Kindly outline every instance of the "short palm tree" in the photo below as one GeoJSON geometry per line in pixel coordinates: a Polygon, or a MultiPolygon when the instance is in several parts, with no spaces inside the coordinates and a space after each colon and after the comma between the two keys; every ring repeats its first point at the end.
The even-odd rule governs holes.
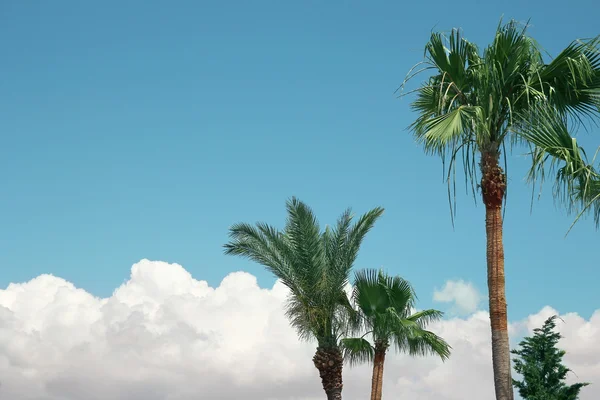
{"type": "Polygon", "coordinates": [[[338,400],[342,399],[342,379],[343,357],[340,347],[340,338],[345,334],[348,321],[356,314],[344,290],[363,239],[383,212],[383,208],[376,208],[366,213],[353,224],[353,217],[349,209],[340,216],[334,229],[327,227],[322,233],[312,210],[294,197],[286,203],[288,216],[284,231],[280,231],[264,223],[258,223],[254,226],[242,223],[230,227],[230,242],[225,245],[225,253],[243,256],[263,265],[290,289],[286,314],[302,339],[316,339],[318,346],[313,361],[320,374],[323,387],[329,400],[338,400]]]}
{"type": "MultiPolygon", "coordinates": [[[[457,29],[447,37],[439,33],[433,33],[425,48],[424,67],[408,76],[405,83],[421,71],[433,71],[432,76],[416,90],[416,97],[411,106],[418,113],[411,129],[417,141],[423,144],[426,152],[441,156],[447,170],[449,196],[452,201],[451,191],[456,164],[462,160],[466,175],[475,196],[475,183],[480,188],[486,214],[487,268],[492,341],[492,356],[496,397],[499,400],[513,400],[505,289],[505,283],[502,210],[507,184],[505,169],[500,165],[503,152],[505,165],[507,149],[519,144],[530,146],[532,156],[531,179],[543,178],[544,164],[549,162],[556,167],[557,189],[565,189],[568,199],[576,186],[588,188],[589,168],[584,153],[567,129],[567,122],[578,124],[588,117],[597,118],[600,110],[600,38],[574,41],[552,60],[546,62],[538,45],[515,20],[498,27],[493,42],[481,54],[476,45],[463,38],[457,29]],[[477,174],[477,159],[481,176],[477,174]]],[[[590,198],[587,191],[584,198],[590,198]]]]}
{"type": "Polygon", "coordinates": [[[342,339],[345,358],[352,364],[363,362],[373,362],[371,400],[381,400],[382,396],[383,374],[385,357],[390,345],[394,345],[398,351],[416,355],[434,354],[439,356],[444,360],[450,356],[450,347],[444,340],[433,333],[425,329],[427,324],[442,317],[443,313],[432,309],[412,313],[417,296],[409,282],[399,277],[391,277],[378,270],[362,270],[356,274],[353,296],[353,300],[359,311],[359,324],[355,325],[355,332],[365,332],[361,337],[342,339]],[[373,339],[372,343],[365,339],[366,335],[371,335],[373,339]]]}

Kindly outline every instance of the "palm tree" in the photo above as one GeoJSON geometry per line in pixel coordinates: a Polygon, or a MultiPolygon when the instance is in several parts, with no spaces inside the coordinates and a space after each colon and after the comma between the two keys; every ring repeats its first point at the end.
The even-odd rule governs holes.
{"type": "Polygon", "coordinates": [[[433,75],[423,84],[412,92],[416,92],[416,98],[410,106],[419,114],[410,128],[417,141],[423,144],[426,152],[441,156],[448,175],[448,192],[451,203],[456,164],[462,159],[467,179],[475,197],[475,184],[478,180],[476,162],[478,158],[481,175],[478,186],[485,206],[487,247],[487,269],[492,342],[492,354],[496,399],[501,400],[512,400],[510,353],[507,327],[502,219],[502,212],[507,183],[505,170],[507,147],[522,144],[531,146],[532,164],[529,177],[534,180],[543,178],[544,164],[549,162],[556,167],[557,195],[562,192],[569,201],[575,187],[579,185],[587,187],[586,178],[590,176],[584,153],[567,129],[567,122],[579,125],[587,117],[598,117],[600,108],[600,36],[590,40],[575,40],[550,62],[545,62],[538,44],[514,21],[499,26],[492,42],[481,55],[476,45],[463,38],[458,30],[453,30],[449,37],[433,32],[425,48],[424,67],[417,71],[413,68],[402,86],[421,71],[433,71],[433,75]],[[504,170],[499,159],[503,151],[504,170]]]}
{"type": "Polygon", "coordinates": [[[312,210],[294,197],[286,203],[288,216],[284,230],[280,231],[264,223],[258,223],[254,226],[242,222],[230,228],[230,242],[225,245],[225,253],[243,256],[263,265],[290,289],[287,306],[287,315],[302,340],[316,339],[318,346],[313,361],[320,374],[324,390],[329,400],[340,400],[342,396],[342,377],[343,357],[340,347],[340,339],[345,333],[347,322],[356,316],[344,288],[348,282],[349,274],[365,236],[383,212],[383,208],[376,208],[363,215],[354,223],[350,208],[344,212],[333,229],[327,227],[322,233],[312,210]]]}
{"type": "Polygon", "coordinates": [[[378,270],[362,270],[356,274],[353,296],[354,303],[358,308],[361,322],[355,326],[355,332],[367,331],[360,337],[343,339],[342,344],[345,358],[352,364],[372,361],[373,365],[371,400],[382,400],[383,373],[385,357],[390,345],[394,344],[398,351],[407,352],[411,355],[437,354],[444,360],[450,356],[450,346],[441,338],[429,331],[425,330],[425,326],[430,322],[440,319],[443,313],[439,311],[431,309],[413,313],[416,295],[409,282],[399,277],[391,277],[378,270]],[[373,344],[364,338],[370,334],[373,339],[373,344]]]}

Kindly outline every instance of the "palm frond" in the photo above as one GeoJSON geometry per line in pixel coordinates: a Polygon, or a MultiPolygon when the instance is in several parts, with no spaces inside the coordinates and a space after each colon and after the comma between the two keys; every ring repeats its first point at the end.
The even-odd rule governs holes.
{"type": "Polygon", "coordinates": [[[312,302],[309,296],[304,296],[292,295],[287,297],[285,310],[286,316],[289,320],[291,325],[296,331],[300,340],[304,341],[308,341],[314,338],[327,337],[326,326],[327,319],[329,317],[322,309],[318,307],[318,303],[312,302]]]}
{"type": "Polygon", "coordinates": [[[358,307],[367,319],[371,318],[377,314],[384,313],[386,309],[390,307],[390,301],[385,288],[380,281],[380,271],[373,269],[364,269],[355,273],[355,278],[353,294],[353,298],[358,307]]]}
{"type": "Polygon", "coordinates": [[[582,116],[597,116],[599,112],[600,100],[600,36],[591,39],[574,41],[540,71],[540,81],[543,86],[542,91],[548,95],[550,101],[561,111],[582,116]]]}
{"type": "Polygon", "coordinates": [[[448,83],[448,87],[445,94],[446,96],[449,94],[463,96],[465,88],[468,88],[468,67],[470,62],[478,62],[477,50],[473,45],[462,37],[458,29],[453,29],[448,37],[438,33],[433,32],[430,39],[426,46],[426,55],[431,64],[437,68],[448,83]]]}
{"type": "Polygon", "coordinates": [[[584,177],[579,183],[575,185],[573,196],[575,203],[580,204],[580,209],[569,230],[570,231],[580,218],[587,212],[591,212],[594,218],[596,228],[600,228],[600,174],[597,169],[593,168],[598,155],[600,154],[600,147],[599,147],[590,163],[591,167],[588,168],[584,177]]]}
{"type": "MultiPolygon", "coordinates": [[[[580,213],[577,217],[579,218],[582,214],[588,211],[592,212],[596,226],[596,227],[600,227],[600,175],[595,173],[593,180],[589,181],[585,189],[578,185],[575,190],[575,197],[581,200],[583,206],[580,213]]],[[[573,222],[576,223],[577,219],[573,222]]]]}
{"type": "Polygon", "coordinates": [[[320,281],[326,265],[325,258],[325,247],[322,239],[318,221],[312,210],[305,204],[294,197],[287,201],[286,206],[288,214],[288,218],[284,232],[296,258],[295,273],[298,279],[304,280],[309,284],[315,285],[320,281]]]}
{"type": "Polygon", "coordinates": [[[347,276],[355,261],[363,241],[366,235],[373,227],[375,223],[382,215],[385,209],[381,207],[376,207],[361,216],[355,224],[348,230],[346,247],[343,258],[344,262],[340,267],[340,271],[335,271],[341,275],[347,276]]]}
{"type": "Polygon", "coordinates": [[[379,275],[380,283],[383,287],[389,300],[389,305],[398,313],[404,316],[414,307],[417,296],[415,291],[410,282],[398,276],[393,276],[385,275],[381,270],[379,275]]]}
{"type": "Polygon", "coordinates": [[[472,128],[481,124],[481,120],[483,116],[481,108],[472,106],[460,105],[455,108],[445,113],[423,120],[418,120],[413,127],[418,142],[422,142],[427,153],[443,155],[449,148],[453,148],[469,140],[474,140],[472,128]]]}
{"type": "Polygon", "coordinates": [[[444,360],[448,358],[450,354],[450,347],[443,339],[431,332],[424,329],[427,324],[427,320],[435,320],[441,317],[442,313],[435,310],[427,310],[413,315],[407,318],[400,314],[395,309],[391,308],[386,311],[385,328],[375,327],[373,336],[377,339],[381,339],[382,332],[386,332],[385,340],[391,340],[395,345],[397,351],[402,352],[406,352],[413,356],[423,356],[431,354],[440,356],[444,360]]]}
{"type": "Polygon", "coordinates": [[[414,331],[414,335],[396,343],[403,348],[407,345],[409,354],[413,356],[437,355],[444,361],[449,358],[452,347],[443,339],[430,331],[424,330],[414,331]]]}
{"type": "Polygon", "coordinates": [[[439,321],[443,317],[444,313],[438,310],[432,309],[424,310],[415,313],[406,318],[411,321],[413,321],[418,324],[420,328],[424,329],[428,325],[433,322],[439,321]]]}
{"type": "Polygon", "coordinates": [[[515,126],[515,132],[534,146],[531,153],[532,161],[527,180],[535,186],[537,179],[542,185],[547,171],[555,174],[554,198],[564,203],[569,210],[576,206],[573,196],[577,187],[581,188],[581,194],[585,193],[594,176],[591,165],[587,162],[584,149],[579,146],[576,139],[570,135],[566,117],[558,113],[547,103],[540,103],[519,116],[519,124],[515,126]]]}
{"type": "Polygon", "coordinates": [[[347,254],[349,250],[349,233],[353,217],[352,211],[348,208],[338,219],[335,228],[330,230],[326,237],[326,254],[327,262],[330,267],[324,279],[328,280],[329,286],[338,290],[346,285],[349,272],[352,266],[348,259],[347,254]]]}
{"type": "Polygon", "coordinates": [[[225,254],[242,256],[263,265],[278,278],[289,288],[293,291],[298,291],[291,266],[278,250],[277,246],[272,244],[268,238],[258,229],[246,223],[239,223],[232,226],[229,233],[231,240],[224,246],[225,250],[225,254]]]}
{"type": "Polygon", "coordinates": [[[338,302],[335,307],[336,317],[334,320],[334,325],[333,330],[336,337],[348,336],[351,333],[359,331],[362,326],[362,316],[353,306],[345,291],[340,291],[338,302]]]}
{"type": "Polygon", "coordinates": [[[420,325],[416,322],[406,317],[408,310],[401,310],[399,311],[392,307],[390,307],[382,314],[378,316],[378,320],[374,327],[376,339],[389,341],[390,338],[410,337],[412,336],[421,329],[420,325]]]}
{"type": "Polygon", "coordinates": [[[373,361],[375,349],[365,338],[346,338],[341,340],[341,347],[343,351],[344,359],[352,366],[365,363],[369,363],[373,361]]]}

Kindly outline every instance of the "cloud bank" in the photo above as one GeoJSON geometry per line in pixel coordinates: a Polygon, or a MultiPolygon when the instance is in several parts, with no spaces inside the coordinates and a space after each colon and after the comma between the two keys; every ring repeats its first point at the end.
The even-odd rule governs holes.
{"type": "MultiPolygon", "coordinates": [[[[195,400],[199,399],[292,400],[315,400],[324,398],[317,371],[311,361],[315,344],[299,342],[282,313],[287,290],[278,282],[270,289],[261,289],[252,275],[242,272],[230,273],[216,289],[194,279],[181,265],[143,260],[132,267],[130,279],[116,290],[110,298],[99,299],[58,277],[42,275],[26,283],[10,284],[6,290],[0,290],[0,398],[14,400],[195,400]]],[[[453,356],[445,364],[432,357],[415,359],[402,355],[390,355],[386,361],[384,396],[388,398],[409,398],[419,400],[436,400],[493,399],[488,313],[474,310],[468,300],[465,311],[475,311],[466,317],[447,319],[430,327],[453,345],[453,356]]],[[[565,322],[558,325],[564,336],[561,347],[567,350],[566,363],[578,374],[573,379],[595,383],[582,391],[581,400],[600,399],[600,309],[588,321],[575,314],[562,315],[565,322]]],[[[370,367],[345,368],[344,399],[351,400],[368,398],[370,387],[370,367]]],[[[510,324],[513,336],[528,333],[556,310],[547,307],[525,320],[510,324]]],[[[460,293],[451,298],[461,299],[460,293]]]]}
{"type": "Polygon", "coordinates": [[[434,301],[449,303],[454,303],[453,312],[463,315],[474,313],[478,308],[484,298],[473,285],[474,284],[462,280],[454,281],[450,280],[445,283],[444,287],[440,290],[435,290],[433,297],[434,301]]]}

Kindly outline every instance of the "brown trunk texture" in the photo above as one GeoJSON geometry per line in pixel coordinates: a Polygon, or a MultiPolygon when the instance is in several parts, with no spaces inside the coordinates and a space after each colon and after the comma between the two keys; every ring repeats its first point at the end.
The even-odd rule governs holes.
{"type": "Polygon", "coordinates": [[[514,400],[511,374],[510,353],[507,326],[507,308],[505,290],[504,254],[502,234],[502,207],[506,185],[506,177],[498,162],[499,153],[483,153],[481,167],[482,173],[481,189],[486,211],[487,265],[489,300],[489,305],[492,339],[492,357],[496,400],[514,400]]]}
{"type": "Polygon", "coordinates": [[[371,400],[381,400],[382,396],[383,374],[386,351],[386,347],[380,348],[376,346],[374,360],[372,380],[371,400]]]}
{"type": "Polygon", "coordinates": [[[340,350],[336,348],[328,348],[318,347],[313,359],[314,365],[319,371],[322,382],[323,388],[326,393],[328,400],[342,400],[342,390],[343,386],[342,381],[343,356],[340,350]]]}

